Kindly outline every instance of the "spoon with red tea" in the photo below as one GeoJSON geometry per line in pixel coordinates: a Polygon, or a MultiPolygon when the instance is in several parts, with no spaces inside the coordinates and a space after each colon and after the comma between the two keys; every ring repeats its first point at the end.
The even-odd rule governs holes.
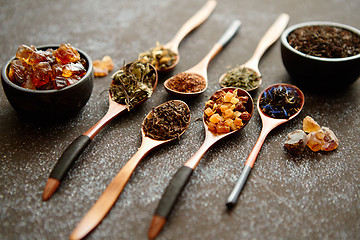
{"type": "Polygon", "coordinates": [[[139,163],[146,155],[152,149],[166,143],[179,138],[188,128],[190,121],[190,110],[187,104],[182,101],[176,100],[172,100],[158,106],[149,113],[143,122],[141,131],[142,135],[142,144],[137,152],[124,166],[115,177],[92,207],[80,222],[71,234],[69,239],[80,239],[84,237],[98,225],[107,214],[117,200],[125,186],[129,180],[136,167],[139,163]]]}
{"type": "Polygon", "coordinates": [[[262,120],[262,129],[260,135],[247,160],[239,178],[234,188],[226,200],[226,206],[231,209],[236,203],[242,189],[252,169],[263,144],[269,132],[276,127],[291,120],[299,114],[303,107],[305,99],[302,91],[295,86],[288,84],[274,84],[265,89],[260,95],[258,100],[257,107],[259,113],[262,120]]]}
{"type": "Polygon", "coordinates": [[[231,23],[231,24],[226,31],[212,48],[209,52],[198,64],[191,68],[168,79],[164,82],[164,86],[167,92],[178,97],[194,97],[201,94],[206,90],[208,85],[207,70],[208,66],[211,61],[224,47],[233,37],[239,29],[242,21],[236,20],[231,23]]]}
{"type": "Polygon", "coordinates": [[[251,91],[257,89],[260,85],[262,81],[261,74],[259,68],[259,63],[261,58],[267,49],[279,38],[286,27],[289,20],[288,14],[283,13],[278,17],[259,42],[251,58],[247,62],[240,66],[234,68],[223,74],[219,79],[219,84],[223,87],[238,87],[243,89],[247,91],[251,91]]]}
{"type": "Polygon", "coordinates": [[[43,192],[43,200],[45,201],[49,199],[58,188],[63,178],[69,170],[72,165],[99,132],[113,119],[125,110],[129,110],[147,100],[155,89],[157,84],[158,77],[156,69],[151,64],[142,64],[138,62],[131,62],[125,66],[113,75],[113,81],[110,87],[109,100],[109,107],[107,112],[104,117],[87,131],[73,141],[63,153],[54,167],[51,172],[43,192]],[[133,96],[132,102],[127,99],[123,100],[118,96],[123,92],[116,93],[115,88],[119,83],[115,82],[122,76],[128,83],[125,88],[122,86],[124,90],[123,94],[128,95],[127,91],[131,92],[129,89],[138,89],[130,94],[133,96]],[[149,81],[148,84],[153,86],[146,92],[137,88],[137,84],[144,84],[137,82],[136,78],[130,78],[129,76],[135,76],[139,74],[149,81]],[[144,71],[140,71],[135,69],[141,68],[144,65],[144,71]],[[136,75],[131,73],[136,70],[136,75]]]}
{"type": "Polygon", "coordinates": [[[239,131],[245,127],[250,120],[253,113],[253,108],[254,108],[252,99],[248,92],[237,88],[224,88],[214,93],[206,104],[203,117],[203,123],[205,130],[205,139],[203,143],[196,153],[178,170],[163,194],[152,220],[148,233],[149,239],[154,239],[161,231],[175,204],[183,189],[189,180],[191,175],[195,169],[205,152],[215,143],[220,140],[239,131]],[[224,118],[228,119],[225,122],[224,118]]]}
{"type": "Polygon", "coordinates": [[[158,46],[150,50],[139,55],[139,58],[141,61],[148,62],[155,66],[158,72],[167,72],[173,69],[178,64],[180,59],[179,50],[179,45],[182,40],[193,30],[199,26],[208,18],[215,8],[218,3],[214,0],[209,0],[198,12],[185,22],[183,26],[179,30],[173,38],[169,42],[162,46],[158,46]]]}

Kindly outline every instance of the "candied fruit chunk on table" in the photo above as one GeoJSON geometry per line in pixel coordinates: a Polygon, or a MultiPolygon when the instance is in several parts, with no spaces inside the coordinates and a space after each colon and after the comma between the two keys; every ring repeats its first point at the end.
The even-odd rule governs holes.
{"type": "Polygon", "coordinates": [[[290,153],[297,155],[301,154],[306,148],[307,140],[307,136],[305,132],[301,130],[297,130],[293,132],[292,132],[287,135],[287,139],[285,142],[284,146],[288,149],[290,153]]]}
{"type": "Polygon", "coordinates": [[[102,60],[95,60],[93,61],[94,71],[94,76],[99,77],[105,76],[108,75],[109,71],[113,70],[114,66],[114,64],[110,56],[104,56],[102,60]]]}
{"type": "Polygon", "coordinates": [[[308,133],[312,132],[316,132],[320,130],[321,128],[317,122],[312,118],[310,116],[306,116],[303,121],[303,130],[308,133]]]}

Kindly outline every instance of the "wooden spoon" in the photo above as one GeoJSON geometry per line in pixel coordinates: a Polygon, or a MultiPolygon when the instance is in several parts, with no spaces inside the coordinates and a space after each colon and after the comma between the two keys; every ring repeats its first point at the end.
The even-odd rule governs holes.
{"type": "MultiPolygon", "coordinates": [[[[107,112],[104,117],[87,131],[73,141],[67,148],[63,153],[54,167],[51,172],[48,179],[43,192],[43,201],[47,201],[53,194],[59,186],[63,178],[69,170],[72,165],[79,157],[82,153],[86,147],[100,131],[102,129],[114,118],[128,108],[126,105],[120,104],[112,100],[110,93],[109,94],[109,107],[107,112]]],[[[157,84],[158,78],[157,72],[155,68],[151,66],[156,74],[156,78],[153,86],[153,90],[155,90],[157,84]]],[[[142,103],[148,99],[146,98],[136,104],[138,105],[142,103]]]]}
{"type": "MultiPolygon", "coordinates": [[[[243,90],[250,91],[257,89],[260,85],[262,81],[261,74],[259,68],[259,63],[261,58],[267,49],[279,38],[286,27],[289,20],[289,14],[282,13],[276,20],[272,25],[267,31],[258,44],[255,51],[253,55],[247,62],[240,66],[235,68],[246,68],[254,71],[260,78],[260,80],[256,86],[252,88],[243,90]]],[[[225,86],[222,82],[227,73],[224,73],[219,79],[219,84],[223,87],[237,87],[235,86],[225,86]]]]}
{"type": "MultiPolygon", "coordinates": [[[[244,123],[244,125],[240,129],[228,133],[220,134],[214,133],[210,131],[205,121],[205,116],[203,122],[205,130],[205,139],[202,145],[198,150],[177,172],[166,189],[161,199],[153,217],[148,233],[149,239],[154,239],[159,234],[163,227],[172,210],[175,205],[177,199],[180,195],[182,191],[199,162],[202,157],[209,148],[215,143],[221,139],[241,130],[245,127],[250,120],[244,123]]],[[[241,89],[237,89],[238,90],[238,96],[247,96],[249,99],[246,105],[246,109],[252,116],[253,112],[253,101],[249,93],[241,89]]],[[[221,91],[227,91],[236,89],[236,88],[224,88],[224,89],[217,91],[214,95],[221,91]]]]}
{"type": "Polygon", "coordinates": [[[258,100],[257,107],[259,113],[262,120],[262,124],[263,126],[259,137],[248,158],[246,162],[245,161],[245,166],[234,188],[228,197],[226,201],[226,206],[229,208],[233,207],[236,203],[242,189],[248,177],[250,172],[253,167],[259,153],[264,142],[266,137],[271,130],[280,125],[291,120],[299,114],[304,105],[305,100],[304,95],[301,90],[294,86],[289,84],[275,84],[270,86],[266,89],[260,95],[258,100]],[[261,109],[259,105],[261,97],[265,92],[274,87],[278,87],[279,86],[283,86],[288,87],[295,90],[301,99],[301,106],[298,111],[287,119],[283,119],[270,117],[264,113],[261,109]]]}
{"type": "MultiPolygon", "coordinates": [[[[125,186],[130,178],[136,167],[148,152],[154,148],[158,146],[178,138],[185,132],[188,126],[187,125],[183,132],[177,137],[171,139],[165,140],[155,140],[146,136],[143,127],[141,132],[142,134],[142,143],[138,151],[124,166],[119,172],[108,186],[100,197],[93,206],[83,218],[71,234],[69,239],[80,239],[84,237],[98,225],[107,214],[110,210],[120,195],[125,186]]],[[[176,104],[185,106],[189,113],[190,111],[186,103],[178,100],[173,100],[176,104]]],[[[188,124],[190,121],[190,113],[189,118],[188,124]]],[[[152,113],[150,112],[147,117],[152,113]]],[[[161,104],[163,105],[167,103],[161,104]]]]}
{"type": "Polygon", "coordinates": [[[196,14],[186,21],[173,38],[173,39],[164,45],[164,48],[168,49],[175,53],[176,55],[176,61],[170,66],[165,68],[157,69],[158,72],[166,72],[172,70],[178,63],[180,59],[179,50],[179,45],[182,40],[192,31],[199,26],[208,18],[215,8],[217,4],[216,0],[209,0],[196,14]]]}
{"type": "Polygon", "coordinates": [[[167,92],[178,97],[195,97],[199,95],[204,92],[207,88],[208,84],[207,70],[208,66],[211,61],[223,48],[233,37],[239,29],[241,25],[241,21],[235,19],[231,24],[224,34],[221,37],[218,41],[212,48],[206,56],[205,56],[197,65],[183,72],[189,74],[194,74],[200,77],[205,81],[206,85],[202,90],[195,92],[182,92],[174,90],[169,87],[169,83],[173,80],[175,76],[168,79],[164,82],[164,86],[167,92]]]}

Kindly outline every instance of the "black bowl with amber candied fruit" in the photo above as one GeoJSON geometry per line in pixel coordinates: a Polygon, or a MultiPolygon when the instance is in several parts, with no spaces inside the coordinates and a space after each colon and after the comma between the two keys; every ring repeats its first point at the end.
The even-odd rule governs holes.
{"type": "Polygon", "coordinates": [[[81,50],[75,48],[69,44],[62,44],[58,46],[46,46],[38,47],[22,45],[19,48],[15,56],[4,65],[1,74],[1,81],[6,97],[14,109],[21,114],[26,116],[45,119],[48,118],[63,118],[71,116],[79,112],[85,106],[91,95],[93,88],[93,65],[89,56],[81,50]]]}

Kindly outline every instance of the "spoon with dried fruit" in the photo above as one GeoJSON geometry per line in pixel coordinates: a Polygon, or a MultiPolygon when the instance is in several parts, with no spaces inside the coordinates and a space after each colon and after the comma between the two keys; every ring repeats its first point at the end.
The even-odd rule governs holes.
{"type": "Polygon", "coordinates": [[[267,49],[279,38],[286,27],[289,20],[289,16],[283,12],[276,20],[268,30],[258,44],[254,53],[252,57],[244,64],[240,66],[234,68],[223,74],[219,79],[219,84],[223,87],[236,87],[241,88],[245,90],[250,91],[257,89],[260,85],[262,81],[261,74],[259,68],[259,63],[261,58],[267,49]]]}
{"type": "Polygon", "coordinates": [[[161,199],[153,217],[148,233],[149,239],[154,239],[160,232],[175,205],[176,201],[202,157],[209,148],[215,143],[221,139],[241,130],[247,125],[253,113],[253,102],[249,93],[241,89],[233,88],[224,88],[214,93],[206,103],[203,118],[203,122],[205,130],[205,139],[202,145],[198,150],[177,172],[166,189],[161,199]]]}
{"type": "Polygon", "coordinates": [[[269,132],[276,127],[292,119],[298,115],[303,108],[305,99],[302,91],[295,86],[288,84],[274,84],[265,89],[260,95],[258,100],[257,107],[259,113],[262,120],[262,124],[263,126],[260,135],[247,160],[240,176],[234,188],[226,200],[226,206],[229,208],[233,207],[236,203],[242,189],[246,181],[264,142],[269,132]]]}
{"type": "Polygon", "coordinates": [[[194,97],[199,95],[204,92],[207,88],[208,84],[207,72],[207,68],[212,59],[221,51],[226,44],[230,41],[240,28],[241,22],[242,21],[236,20],[231,23],[231,24],[226,31],[212,48],[209,52],[198,64],[191,68],[168,79],[164,82],[164,86],[167,92],[178,97],[194,97]]]}
{"type": "Polygon", "coordinates": [[[113,80],[109,90],[109,107],[107,112],[103,118],[87,131],[73,141],[63,153],[49,175],[49,177],[44,189],[43,196],[44,201],[48,200],[60,185],[61,181],[77,158],[79,157],[86,147],[100,131],[102,128],[118,115],[125,110],[129,110],[142,103],[151,96],[157,84],[158,77],[156,69],[151,64],[143,64],[138,61],[135,61],[127,64],[113,75],[113,80]]]}
{"type": "Polygon", "coordinates": [[[111,182],[100,197],[93,206],[83,218],[71,234],[69,239],[80,239],[84,237],[98,225],[110,210],[120,195],[139,162],[144,158],[149,151],[158,146],[179,138],[188,128],[190,121],[190,110],[187,104],[182,101],[176,100],[171,100],[153,109],[146,117],[142,125],[142,143],[136,154],[128,161],[111,182]]]}
{"type": "Polygon", "coordinates": [[[215,8],[218,3],[214,0],[209,0],[196,14],[189,19],[185,23],[176,34],[173,39],[164,45],[157,44],[157,46],[143,53],[139,54],[139,59],[143,62],[147,62],[151,64],[156,68],[158,72],[166,72],[172,70],[178,63],[180,59],[179,50],[178,50],[180,42],[184,39],[185,36],[204,22],[208,18],[215,8]]]}

